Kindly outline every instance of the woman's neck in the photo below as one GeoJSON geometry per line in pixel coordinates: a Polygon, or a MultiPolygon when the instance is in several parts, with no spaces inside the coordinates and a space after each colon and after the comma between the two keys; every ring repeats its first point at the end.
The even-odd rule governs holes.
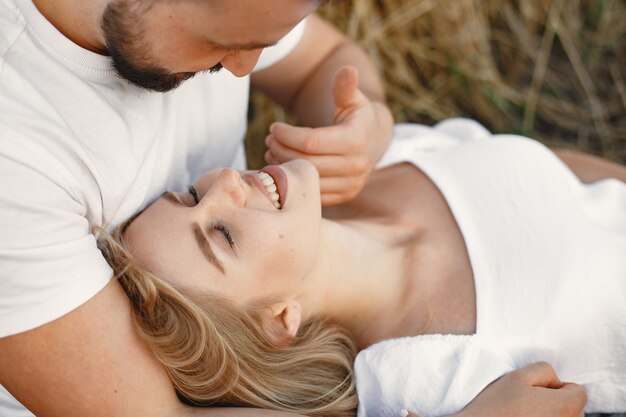
{"type": "Polygon", "coordinates": [[[300,300],[303,310],[304,319],[316,316],[331,317],[353,333],[359,345],[363,347],[385,338],[400,336],[399,331],[407,332],[407,318],[417,335],[428,323],[428,303],[419,303],[416,311],[416,299],[424,288],[416,292],[416,285],[420,285],[419,272],[414,267],[420,263],[415,259],[411,259],[420,240],[420,233],[415,231],[410,235],[398,225],[372,221],[334,221],[322,219],[320,255],[312,273],[307,277],[305,287],[300,300]]]}

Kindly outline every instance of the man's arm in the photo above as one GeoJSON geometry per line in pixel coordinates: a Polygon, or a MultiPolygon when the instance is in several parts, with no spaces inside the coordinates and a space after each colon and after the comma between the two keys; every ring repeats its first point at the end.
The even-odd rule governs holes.
{"type": "Polygon", "coordinates": [[[164,370],[145,344],[139,339],[134,330],[129,302],[117,281],[112,281],[103,290],[85,304],[57,320],[28,332],[0,339],[0,383],[36,415],[40,417],[85,417],[192,416],[203,417],[240,416],[259,417],[280,415],[274,412],[255,410],[204,408],[193,409],[180,403],[164,370]]]}
{"type": "Polygon", "coordinates": [[[315,15],[311,15],[308,19],[306,28],[301,41],[289,55],[271,67],[252,74],[252,84],[277,103],[291,111],[302,125],[310,127],[330,126],[334,122],[334,102],[331,90],[332,81],[338,69],[348,64],[356,68],[360,74],[359,88],[369,100],[376,102],[385,103],[385,92],[382,82],[374,65],[362,49],[331,25],[315,15]]]}
{"type": "Polygon", "coordinates": [[[375,67],[363,50],[330,25],[316,16],[311,16],[301,41],[289,55],[271,67],[252,75],[253,85],[277,102],[292,111],[305,128],[279,123],[273,124],[266,142],[269,149],[266,159],[268,163],[280,163],[299,157],[307,158],[316,165],[321,176],[322,200],[325,204],[336,204],[353,198],[361,189],[375,164],[386,150],[392,135],[393,118],[385,103],[385,95],[383,85],[375,67]],[[338,74],[339,70],[347,65],[351,67],[338,74]]]}

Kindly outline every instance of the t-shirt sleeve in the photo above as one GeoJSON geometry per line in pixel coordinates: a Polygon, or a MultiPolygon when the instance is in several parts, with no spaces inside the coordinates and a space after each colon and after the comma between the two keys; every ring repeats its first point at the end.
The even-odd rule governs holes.
{"type": "Polygon", "coordinates": [[[0,232],[0,338],[29,330],[59,318],[84,303],[102,289],[111,280],[112,272],[98,249],[85,214],[87,209],[74,195],[71,184],[46,158],[42,158],[13,137],[11,141],[0,135],[0,232]]]}
{"type": "Polygon", "coordinates": [[[264,49],[253,72],[259,71],[267,68],[279,61],[289,54],[301,40],[306,26],[307,19],[305,19],[297,25],[274,46],[264,49]]]}

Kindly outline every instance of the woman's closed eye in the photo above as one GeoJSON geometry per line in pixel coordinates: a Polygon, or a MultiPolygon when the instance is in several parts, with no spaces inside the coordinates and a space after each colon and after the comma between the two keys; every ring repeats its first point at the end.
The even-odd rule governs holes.
{"type": "Polygon", "coordinates": [[[235,244],[234,240],[230,231],[225,225],[218,223],[213,226],[214,229],[220,231],[226,239],[226,240],[232,249],[235,245],[235,244]]]}
{"type": "MultiPolygon", "coordinates": [[[[231,248],[235,247],[235,242],[229,229],[225,225],[220,223],[213,224],[213,229],[221,232],[231,248]]],[[[194,185],[188,185],[188,191],[196,205],[199,204],[200,200],[198,193],[194,185]]]]}

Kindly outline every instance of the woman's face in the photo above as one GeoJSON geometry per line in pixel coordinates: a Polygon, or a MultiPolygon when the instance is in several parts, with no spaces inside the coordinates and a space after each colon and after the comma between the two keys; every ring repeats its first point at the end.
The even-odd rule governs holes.
{"type": "Polygon", "coordinates": [[[277,166],[263,168],[268,173],[240,172],[227,168],[209,172],[194,185],[196,193],[165,193],[133,221],[127,230],[125,237],[131,251],[141,265],[178,287],[200,292],[212,292],[226,297],[243,305],[267,298],[280,298],[295,295],[302,280],[311,269],[318,253],[321,212],[318,174],[314,166],[304,160],[296,160],[277,166]],[[275,188],[279,198],[280,210],[272,199],[275,188]]]}

